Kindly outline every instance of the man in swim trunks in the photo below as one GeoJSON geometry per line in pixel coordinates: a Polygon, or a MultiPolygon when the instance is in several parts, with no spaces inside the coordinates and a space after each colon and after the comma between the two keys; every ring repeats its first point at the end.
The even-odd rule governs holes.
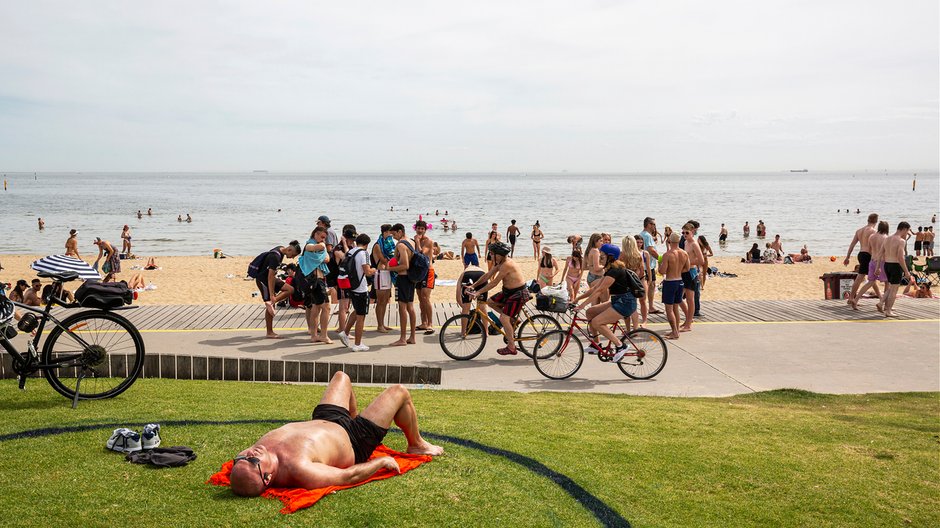
{"type": "Polygon", "coordinates": [[[916,231],[914,246],[915,254],[917,257],[921,256],[922,249],[924,240],[924,234],[922,226],[918,226],[917,233],[916,231]]]}
{"type": "Polygon", "coordinates": [[[685,251],[688,257],[690,265],[688,271],[683,272],[681,276],[685,293],[685,312],[686,318],[680,330],[681,332],[691,331],[693,317],[701,315],[698,310],[699,306],[696,298],[700,291],[700,279],[699,274],[704,268],[704,256],[695,236],[695,226],[691,223],[686,223],[682,229],[682,236],[685,240],[685,251]]]}
{"type": "Polygon", "coordinates": [[[301,254],[301,248],[298,240],[294,240],[285,246],[278,246],[262,254],[264,256],[259,267],[258,274],[255,281],[265,306],[266,338],[279,340],[280,336],[273,331],[273,320],[277,303],[290,297],[293,292],[293,288],[277,278],[276,273],[284,258],[294,258],[301,254]]]}
{"type": "Polygon", "coordinates": [[[415,408],[408,390],[402,385],[393,385],[384,391],[359,414],[349,377],[344,372],[337,372],[332,378],[310,421],[289,423],[265,434],[251,447],[240,452],[235,458],[231,473],[231,486],[234,493],[241,496],[260,496],[268,487],[313,489],[336,485],[349,485],[364,481],[383,468],[398,472],[400,468],[392,457],[369,458],[377,446],[381,443],[393,421],[404,433],[408,444],[407,453],[437,456],[443,454],[443,449],[426,441],[421,437],[415,408]]]}
{"type": "Polygon", "coordinates": [[[477,240],[473,236],[471,232],[466,232],[466,238],[461,245],[461,258],[465,268],[471,265],[475,266],[479,266],[479,260],[478,256],[479,252],[479,245],[477,240]]]}
{"type": "Polygon", "coordinates": [[[853,283],[852,289],[847,299],[847,304],[851,304],[855,300],[857,292],[862,283],[866,280],[870,262],[871,262],[871,255],[869,245],[869,239],[876,231],[876,227],[878,220],[878,214],[873,213],[868,216],[868,224],[858,229],[853,237],[846,256],[843,262],[844,267],[848,265],[856,244],[860,244],[860,250],[858,257],[859,270],[853,283]]]}
{"type": "Polygon", "coordinates": [[[782,248],[782,244],[780,240],[780,234],[776,234],[774,240],[770,245],[771,249],[775,250],[777,254],[777,259],[783,258],[785,254],[782,248]]]}
{"type": "Polygon", "coordinates": [[[434,243],[427,235],[427,223],[423,220],[418,220],[415,225],[416,235],[414,239],[414,249],[426,255],[430,264],[426,279],[415,284],[420,307],[421,323],[416,329],[424,331],[425,335],[433,334],[433,307],[430,298],[435,283],[434,260],[434,243]]]}
{"type": "Polygon", "coordinates": [[[914,283],[914,279],[907,267],[905,258],[906,252],[906,243],[911,231],[909,223],[903,221],[898,224],[897,231],[886,239],[884,243],[884,269],[888,282],[885,294],[884,307],[885,318],[898,317],[892,313],[892,309],[902,277],[906,277],[909,283],[914,283]]]}
{"type": "Polygon", "coordinates": [[[514,250],[516,243],[517,238],[520,231],[516,224],[516,219],[511,220],[511,225],[507,229],[507,237],[509,241],[511,247],[510,258],[514,257],[514,250]]]}
{"type": "Polygon", "coordinates": [[[679,309],[683,301],[683,294],[684,286],[682,277],[690,268],[690,261],[687,253],[678,247],[680,237],[678,233],[672,233],[667,240],[667,252],[663,255],[659,270],[664,277],[662,289],[662,301],[665,306],[668,321],[672,332],[663,337],[670,339],[679,339],[680,321],[679,309]]]}
{"type": "Polygon", "coordinates": [[[719,238],[719,242],[722,243],[726,242],[728,234],[728,231],[724,223],[722,223],[719,238]]]}
{"type": "Polygon", "coordinates": [[[502,282],[502,291],[490,297],[488,304],[500,312],[500,321],[505,331],[507,339],[507,346],[496,351],[501,355],[514,355],[518,353],[515,345],[513,320],[530,297],[529,293],[525,286],[525,278],[518,264],[509,257],[511,246],[502,242],[497,242],[490,245],[489,252],[493,255],[494,266],[468,288],[467,292],[470,297],[477,298],[502,282]],[[480,291],[474,289],[486,284],[480,291]]]}
{"type": "Polygon", "coordinates": [[[416,316],[414,308],[415,289],[415,283],[409,279],[407,272],[413,257],[414,248],[406,238],[404,224],[397,223],[391,227],[391,233],[396,242],[394,258],[389,261],[388,271],[397,273],[395,282],[397,293],[400,327],[400,339],[392,343],[391,346],[404,346],[408,344],[415,344],[416,316]],[[406,321],[410,323],[410,337],[406,339],[406,332],[407,328],[406,321]]]}

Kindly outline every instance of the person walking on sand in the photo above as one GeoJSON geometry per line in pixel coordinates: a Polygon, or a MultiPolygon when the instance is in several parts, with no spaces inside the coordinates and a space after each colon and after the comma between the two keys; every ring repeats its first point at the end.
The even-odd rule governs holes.
{"type": "Polygon", "coordinates": [[[897,317],[892,311],[896,298],[897,293],[902,277],[906,277],[909,283],[916,283],[907,267],[905,256],[906,242],[911,230],[908,222],[903,221],[898,224],[897,231],[886,239],[884,245],[884,266],[885,274],[888,280],[883,307],[885,318],[897,317]]]}
{"type": "Polygon", "coordinates": [[[743,227],[743,236],[744,238],[748,238],[750,234],[750,227],[748,222],[746,221],[743,227]]]}
{"type": "Polygon", "coordinates": [[[391,235],[391,224],[384,224],[380,227],[381,235],[373,246],[371,254],[372,266],[377,270],[374,276],[373,285],[375,296],[375,308],[377,323],[376,331],[380,333],[388,333],[390,330],[386,324],[386,316],[391,297],[392,289],[394,285],[391,272],[387,270],[389,260],[394,257],[396,241],[391,235]]]}
{"type": "Polygon", "coordinates": [[[878,213],[873,213],[868,216],[868,223],[856,231],[851,242],[846,256],[843,262],[843,266],[848,266],[852,254],[856,245],[860,245],[860,250],[858,254],[858,272],[855,279],[850,293],[847,299],[847,304],[851,304],[856,297],[859,288],[866,278],[871,260],[871,256],[869,244],[869,239],[876,231],[876,227],[878,220],[878,213]]]}
{"type": "Polygon", "coordinates": [[[859,301],[862,299],[869,288],[874,288],[875,292],[879,299],[877,305],[878,310],[882,312],[884,299],[878,290],[877,281],[885,282],[885,288],[887,292],[887,278],[884,270],[885,242],[888,237],[889,229],[889,224],[882,220],[878,224],[876,233],[869,238],[869,246],[872,254],[872,258],[867,275],[867,281],[860,288],[857,293],[856,298],[851,301],[850,304],[854,310],[858,310],[859,301]]]}
{"type": "Polygon", "coordinates": [[[416,249],[407,241],[404,224],[398,223],[392,226],[391,233],[396,242],[394,257],[389,262],[389,271],[398,273],[396,280],[396,285],[399,315],[400,339],[392,343],[391,346],[403,346],[416,343],[415,335],[416,329],[416,315],[414,307],[415,284],[408,276],[408,271],[416,249]],[[406,333],[410,323],[410,332],[406,340],[406,333]]]}
{"type": "Polygon", "coordinates": [[[728,231],[724,223],[722,223],[718,240],[719,240],[719,245],[724,245],[727,239],[728,235],[728,231]]]}
{"type": "MultiPolygon", "coordinates": [[[[328,323],[331,310],[330,297],[326,283],[326,277],[329,272],[328,264],[330,257],[326,249],[327,228],[318,225],[313,231],[304,246],[303,251],[298,260],[300,271],[306,319],[311,342],[332,344],[328,330],[328,323]]],[[[295,286],[298,279],[295,278],[295,286]]]]}
{"type": "Polygon", "coordinates": [[[467,232],[465,240],[461,243],[461,259],[465,268],[471,265],[475,266],[479,266],[479,260],[478,255],[480,251],[478,241],[473,236],[472,232],[467,232]]]}
{"type": "Polygon", "coordinates": [[[423,331],[425,335],[430,335],[434,333],[433,326],[433,305],[431,301],[431,295],[435,285],[434,258],[434,244],[432,239],[426,234],[428,229],[425,221],[419,220],[415,225],[416,235],[414,239],[414,246],[415,250],[425,255],[430,263],[426,279],[418,282],[415,285],[419,302],[421,320],[421,324],[415,329],[423,331]]]}
{"type": "Polygon", "coordinates": [[[290,297],[294,289],[276,277],[277,270],[284,258],[295,258],[302,252],[298,241],[293,239],[287,246],[278,246],[256,256],[249,266],[249,275],[254,278],[265,307],[266,338],[279,340],[280,336],[273,331],[273,320],[277,303],[290,297]]]}
{"type": "Polygon", "coordinates": [[[532,227],[532,231],[530,237],[532,241],[533,245],[534,257],[536,260],[539,258],[541,251],[541,243],[544,237],[542,230],[540,228],[540,224],[538,219],[532,227]]]}
{"type": "Polygon", "coordinates": [[[79,253],[77,237],[78,231],[75,229],[70,229],[69,236],[65,244],[66,256],[69,256],[81,259],[81,257],[79,253]]]}
{"type": "Polygon", "coordinates": [[[656,289],[656,271],[660,254],[656,247],[656,222],[654,218],[650,217],[645,217],[643,225],[643,229],[640,233],[644,243],[644,248],[650,256],[650,265],[651,269],[650,278],[648,282],[645,302],[648,303],[648,314],[659,314],[663,312],[655,308],[654,300],[656,289]]]}
{"type": "Polygon", "coordinates": [[[515,330],[513,322],[530,296],[525,286],[525,279],[521,269],[517,263],[509,257],[511,247],[507,244],[498,241],[489,248],[494,257],[494,266],[468,288],[468,295],[475,299],[502,283],[502,291],[489,297],[488,304],[500,313],[500,322],[506,333],[507,346],[496,351],[498,355],[517,355],[517,351],[514,338],[515,330]],[[487,285],[478,290],[483,284],[487,285]]]}
{"type": "Polygon", "coordinates": [[[130,258],[132,245],[132,238],[131,233],[129,225],[124,224],[121,236],[122,240],[122,251],[126,256],[126,258],[130,258]]]}
{"type": "Polygon", "coordinates": [[[678,247],[680,236],[676,233],[672,233],[667,240],[667,251],[663,256],[660,264],[659,273],[664,276],[662,288],[662,301],[664,305],[671,332],[664,337],[668,339],[680,339],[680,316],[679,309],[683,301],[684,282],[682,277],[691,268],[687,253],[678,247]]]}
{"type": "Polygon", "coordinates": [[[506,235],[511,247],[511,252],[510,257],[514,256],[514,250],[516,243],[517,238],[521,230],[516,226],[516,220],[512,218],[510,226],[507,229],[506,235]]]}

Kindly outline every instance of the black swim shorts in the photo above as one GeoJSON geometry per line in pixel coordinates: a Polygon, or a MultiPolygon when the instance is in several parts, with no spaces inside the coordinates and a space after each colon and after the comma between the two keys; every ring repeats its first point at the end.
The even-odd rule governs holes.
{"type": "Polygon", "coordinates": [[[884,263],[884,270],[889,284],[900,285],[902,280],[903,274],[902,266],[898,263],[884,263]]]}
{"type": "Polygon", "coordinates": [[[868,252],[862,251],[858,253],[859,273],[862,274],[866,274],[869,269],[869,265],[871,261],[872,255],[868,252]]]}
{"type": "Polygon", "coordinates": [[[406,272],[398,275],[396,282],[397,297],[397,301],[403,303],[413,303],[415,295],[415,283],[408,278],[406,272]]]}
{"type": "Polygon", "coordinates": [[[367,461],[377,446],[381,443],[388,431],[360,415],[352,419],[348,410],[340,406],[329,404],[320,404],[315,407],[312,416],[312,420],[324,420],[341,426],[347,433],[350,439],[355,456],[355,463],[359,464],[367,461]]]}
{"type": "MultiPolygon", "coordinates": [[[[268,287],[267,280],[256,279],[256,285],[261,295],[262,300],[265,302],[271,301],[271,293],[268,287]]],[[[276,295],[280,292],[283,287],[285,283],[282,279],[275,279],[275,290],[274,294],[276,295]]]]}
{"type": "Polygon", "coordinates": [[[687,272],[681,272],[681,281],[682,279],[684,289],[693,290],[697,289],[696,288],[695,280],[692,276],[691,271],[687,272]]]}

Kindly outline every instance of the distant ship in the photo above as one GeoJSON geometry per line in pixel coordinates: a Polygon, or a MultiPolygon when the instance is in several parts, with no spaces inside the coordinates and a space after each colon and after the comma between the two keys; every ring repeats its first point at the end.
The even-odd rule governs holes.
{"type": "Polygon", "coordinates": [[[792,169],[788,172],[795,173],[807,173],[809,172],[808,169],[792,169]]]}
{"type": "Polygon", "coordinates": [[[253,173],[266,173],[269,171],[267,170],[253,170],[253,173]]]}

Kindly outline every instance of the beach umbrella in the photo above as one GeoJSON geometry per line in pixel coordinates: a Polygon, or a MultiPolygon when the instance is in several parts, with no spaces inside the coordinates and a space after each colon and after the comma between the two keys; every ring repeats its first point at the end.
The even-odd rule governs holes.
{"type": "Polygon", "coordinates": [[[100,274],[91,266],[82,260],[71,256],[63,255],[51,255],[32,262],[30,266],[32,270],[53,273],[58,273],[68,271],[72,271],[77,272],[82,280],[101,280],[100,274]]]}

